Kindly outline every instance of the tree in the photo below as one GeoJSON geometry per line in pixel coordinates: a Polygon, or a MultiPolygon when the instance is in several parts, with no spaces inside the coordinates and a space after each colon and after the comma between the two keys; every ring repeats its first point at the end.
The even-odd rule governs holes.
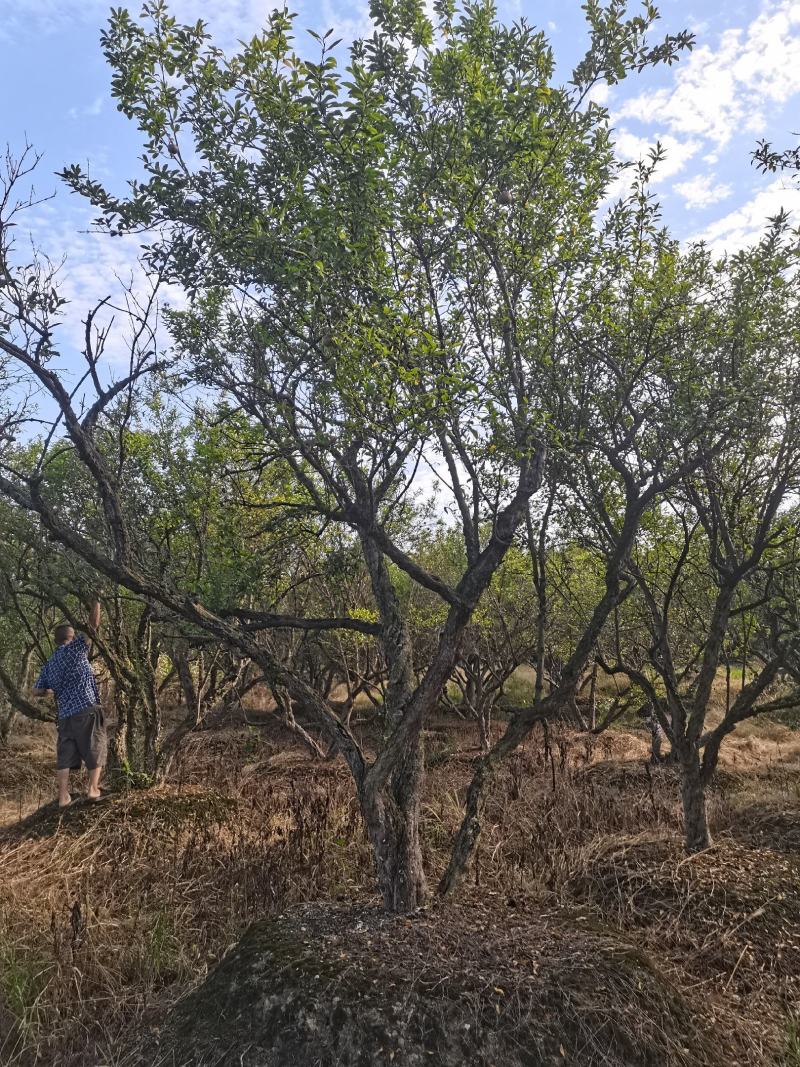
{"type": "Polygon", "coordinates": [[[480,834],[483,796],[501,760],[519,744],[535,723],[574,705],[588,663],[610,622],[637,585],[629,565],[643,519],[697,472],[706,469],[740,431],[753,386],[737,357],[741,338],[723,312],[729,279],[701,246],[683,252],[659,223],[659,210],[646,188],[651,167],[645,164],[630,196],[617,203],[599,232],[591,268],[575,280],[575,310],[567,325],[563,356],[558,423],[564,444],[557,457],[559,500],[573,530],[581,530],[581,544],[602,561],[603,578],[587,622],[578,632],[551,691],[510,723],[504,735],[477,765],[467,793],[466,811],[441,889],[448,892],[459,880],[480,834]]]}
{"type": "Polygon", "coordinates": [[[745,718],[799,704],[800,689],[775,694],[770,689],[784,670],[795,672],[797,632],[785,582],[793,572],[794,514],[786,511],[797,495],[800,472],[800,401],[797,342],[800,307],[796,282],[797,244],[784,218],[778,218],[759,245],[713,265],[710,295],[716,322],[712,338],[729,365],[726,377],[733,401],[729,414],[732,433],[657,504],[627,565],[649,636],[646,647],[619,646],[616,661],[608,670],[625,672],[648,697],[681,767],[686,849],[695,852],[710,845],[705,795],[717,765],[722,742],[745,718]],[[726,707],[719,723],[707,725],[713,684],[731,646],[738,642],[742,666],[742,687],[732,700],[728,675],[726,707]]]}
{"type": "Polygon", "coordinates": [[[800,172],[800,145],[793,146],[783,149],[775,149],[771,143],[762,139],[753,153],[753,160],[761,171],[774,173],[778,171],[800,172]]]}
{"type": "Polygon", "coordinates": [[[43,662],[51,650],[50,633],[54,621],[47,608],[37,596],[35,582],[31,596],[31,574],[36,575],[45,554],[39,533],[28,517],[14,512],[4,500],[0,504],[0,744],[7,741],[18,712],[32,719],[47,721],[55,718],[50,710],[30,700],[27,694],[36,661],[43,662]]]}
{"type": "MultiPolygon", "coordinates": [[[[553,57],[545,38],[525,24],[500,26],[489,4],[467,5],[460,15],[442,3],[433,24],[419,4],[374,3],[375,35],[352,46],[346,78],[339,74],[328,36],[320,40],[320,61],[308,62],[291,46],[291,19],[276,12],[265,30],[229,60],[209,44],[203,25],[179,26],[160,2],[146,6],[149,28],[116,11],[103,40],[118,105],[145,133],[145,181],[132,183],[128,199],[117,199],[75,167],[64,172],[69,185],[94,201],[109,232],[148,231],[147,263],[158,276],[182,282],[192,302],[170,315],[171,332],[190,381],[217,391],[263,435],[262,471],[277,461],[291,469],[296,489],[283,505],[353,531],[369,575],[387,672],[385,741],[372,759],[332,707],[243,628],[163,580],[139,554],[118,482],[94,440],[97,419],[107,406],[108,387],[100,386],[95,419],[80,420],[48,361],[54,356],[49,322],[38,319],[31,344],[0,339],[0,346],[57,400],[70,441],[91,474],[112,550],[76,531],[34,481],[14,470],[0,478],[0,488],[91,565],[142,597],[148,597],[252,658],[270,682],[307,708],[346,760],[354,778],[385,904],[396,911],[414,908],[426,895],[419,829],[423,760],[421,732],[451,674],[473,612],[501,565],[542,479],[549,449],[582,434],[605,443],[597,463],[611,463],[610,411],[583,394],[599,372],[615,397],[665,369],[612,368],[601,354],[586,349],[576,362],[566,341],[596,255],[593,217],[615,168],[604,110],[587,101],[592,85],[677,56],[690,39],[684,34],[651,47],[648,35],[656,10],[626,21],[622,3],[586,7],[592,46],[566,88],[553,83],[553,57]],[[422,463],[438,464],[459,519],[466,566],[453,585],[424,569],[393,534],[392,517],[409,497],[422,463]],[[446,615],[435,650],[421,678],[416,675],[409,624],[392,578],[392,566],[441,599],[446,615]],[[592,414],[593,427],[574,424],[592,414]]],[[[617,578],[639,516],[662,483],[656,479],[644,492],[628,491],[628,509],[594,627],[619,597],[617,578]]],[[[564,703],[594,634],[579,641],[571,671],[553,701],[564,703]]],[[[509,731],[509,743],[535,721],[523,714],[509,731]]],[[[151,366],[140,358],[128,376],[130,388],[151,366]]],[[[365,631],[363,620],[339,620],[338,628],[365,631]]]]}

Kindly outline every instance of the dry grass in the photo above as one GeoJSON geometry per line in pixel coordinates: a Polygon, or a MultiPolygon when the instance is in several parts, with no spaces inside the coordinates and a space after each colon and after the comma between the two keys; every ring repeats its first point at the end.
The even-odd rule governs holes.
{"type": "MultiPolygon", "coordinates": [[[[371,866],[348,776],[339,763],[313,763],[274,729],[238,725],[191,738],[167,788],[117,796],[100,806],[75,806],[61,818],[51,809],[23,818],[50,785],[49,740],[43,727],[20,737],[17,751],[0,756],[0,781],[6,793],[5,828],[0,835],[0,1062],[11,1067],[57,1063],[66,1067],[119,1064],[146,1027],[158,1024],[173,1001],[197,984],[249,923],[302,900],[371,900],[371,866]]],[[[686,861],[679,847],[678,777],[670,768],[647,769],[645,734],[612,733],[589,742],[555,732],[549,751],[534,737],[506,764],[487,807],[484,831],[467,895],[499,924],[532,922],[545,909],[554,930],[576,920],[657,960],[669,980],[697,1009],[705,1027],[725,1035],[728,1065],[800,1064],[798,977],[800,912],[800,765],[792,738],[772,727],[728,749],[710,804],[716,844],[711,853],[686,861]],[[755,749],[746,759],[740,749],[750,741],[755,749]]],[[[432,879],[440,872],[459,816],[475,738],[467,725],[456,740],[434,724],[426,740],[431,766],[424,832],[432,879]]]]}
{"type": "Polygon", "coordinates": [[[43,1063],[114,1063],[115,1049],[125,1048],[132,1024],[155,1015],[201,977],[252,920],[265,917],[296,900],[352,896],[368,878],[368,857],[361,843],[357,810],[345,789],[319,790],[309,783],[302,790],[266,785],[256,797],[168,789],[113,798],[99,806],[75,806],[62,816],[55,810],[40,814],[6,830],[0,842],[0,1057],[2,1064],[43,1063]]]}

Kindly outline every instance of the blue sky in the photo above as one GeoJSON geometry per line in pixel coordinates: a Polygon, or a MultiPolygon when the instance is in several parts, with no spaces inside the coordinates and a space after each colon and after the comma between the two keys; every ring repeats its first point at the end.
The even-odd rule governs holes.
{"type": "MultiPolygon", "coordinates": [[[[620,154],[637,159],[659,138],[668,150],[656,186],[667,222],[682,239],[702,237],[721,250],[738,248],[758,235],[767,217],[783,206],[800,216],[800,189],[785,177],[761,176],[750,163],[750,154],[759,136],[787,145],[800,129],[800,0],[743,0],[737,3],[664,1],[661,6],[663,33],[689,27],[697,36],[696,49],[675,67],[648,72],[600,94],[612,114],[620,154]]],[[[116,111],[109,94],[109,74],[100,51],[99,33],[109,7],[94,0],[0,0],[0,140],[19,150],[27,137],[44,156],[37,183],[42,193],[58,189],[53,173],[67,162],[88,162],[94,174],[117,186],[136,169],[138,143],[135,131],[116,111]]],[[[133,246],[86,233],[91,215],[80,201],[61,190],[34,218],[37,238],[52,255],[69,257],[63,283],[77,310],[106,293],[115,271],[126,273],[136,254],[133,246]]],[[[499,15],[506,20],[523,16],[548,32],[564,71],[580,52],[586,38],[579,0],[502,0],[499,15]]],[[[220,43],[227,47],[254,31],[272,5],[248,0],[176,0],[172,9],[180,18],[206,18],[220,43]]],[[[343,4],[335,0],[306,0],[296,5],[300,24],[317,29],[335,28],[338,36],[350,37],[369,28],[366,4],[343,4]]]]}

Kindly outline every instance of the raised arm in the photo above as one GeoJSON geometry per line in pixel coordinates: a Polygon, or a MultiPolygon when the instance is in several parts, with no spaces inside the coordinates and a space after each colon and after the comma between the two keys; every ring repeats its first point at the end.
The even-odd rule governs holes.
{"type": "Polygon", "coordinates": [[[34,697],[44,697],[51,693],[49,673],[47,664],[45,664],[42,669],[31,691],[34,697]]]}
{"type": "Polygon", "coordinates": [[[90,629],[94,632],[96,632],[100,626],[101,614],[101,605],[99,599],[95,598],[92,605],[88,621],[90,629]]]}

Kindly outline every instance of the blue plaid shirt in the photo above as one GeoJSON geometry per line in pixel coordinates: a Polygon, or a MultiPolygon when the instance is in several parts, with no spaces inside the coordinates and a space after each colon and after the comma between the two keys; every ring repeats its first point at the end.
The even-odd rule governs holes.
{"type": "Polygon", "coordinates": [[[48,689],[54,692],[57,700],[59,720],[85,711],[89,707],[99,703],[99,693],[96,680],[88,659],[88,646],[84,634],[78,634],[67,644],[58,647],[45,664],[35,685],[35,689],[48,689]]]}

